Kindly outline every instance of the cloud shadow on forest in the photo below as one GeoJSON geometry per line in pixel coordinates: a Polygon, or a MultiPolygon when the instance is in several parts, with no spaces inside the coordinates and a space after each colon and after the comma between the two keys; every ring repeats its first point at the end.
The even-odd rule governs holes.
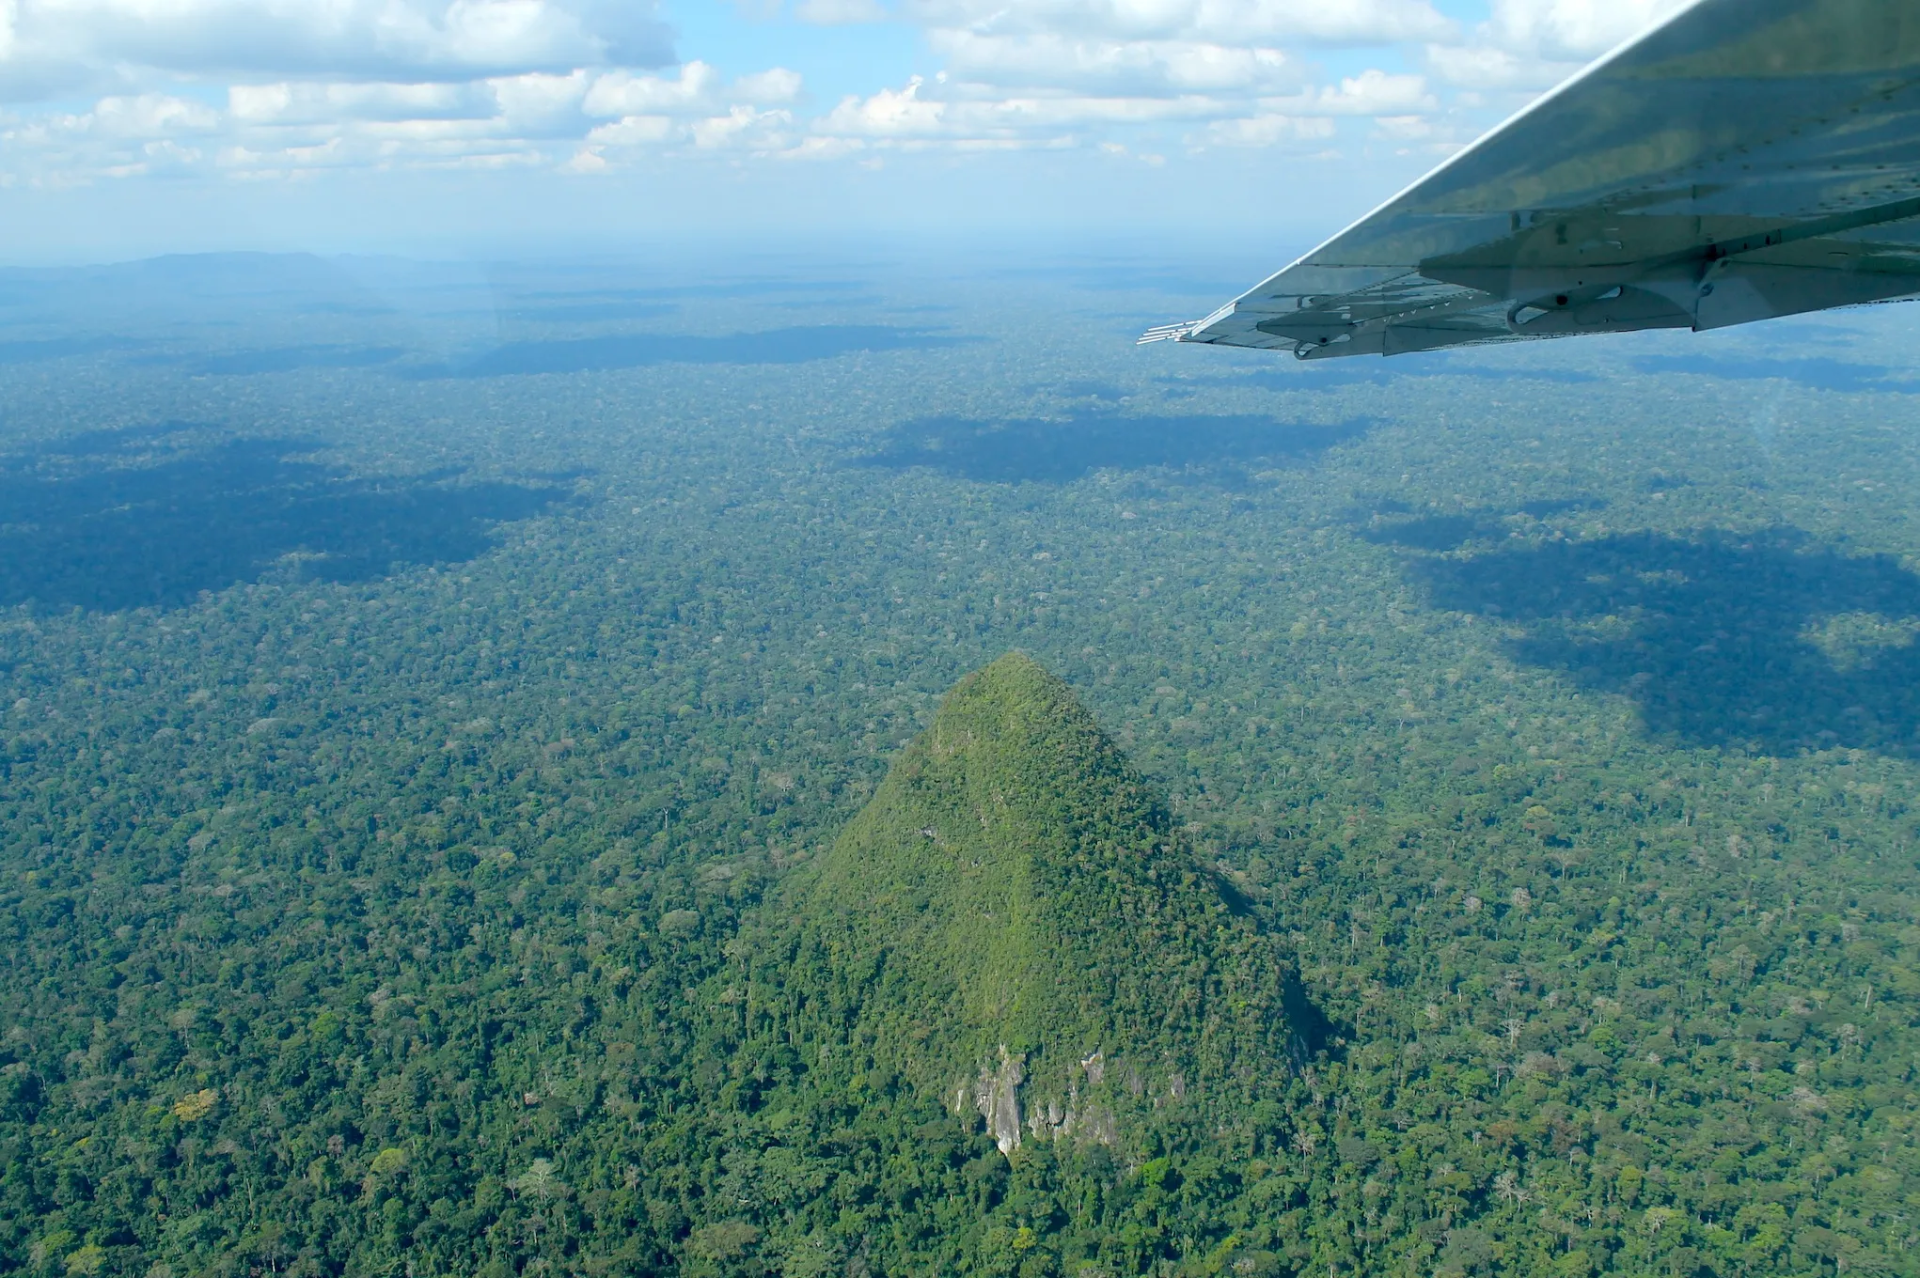
{"type": "Polygon", "coordinates": [[[1510,512],[1484,511],[1447,514],[1421,514],[1394,500],[1347,511],[1347,523],[1359,538],[1378,544],[1432,552],[1457,550],[1471,541],[1505,540],[1517,530],[1510,521],[1516,515],[1539,521],[1570,513],[1604,508],[1606,501],[1586,495],[1566,498],[1536,500],[1519,504],[1510,512]]]}
{"type": "Polygon", "coordinates": [[[362,346],[331,344],[307,344],[210,354],[159,354],[137,358],[134,363],[157,365],[179,365],[189,374],[223,376],[281,373],[310,369],[357,369],[378,367],[393,363],[407,354],[405,348],[394,346],[362,346]]]}
{"type": "Polygon", "coordinates": [[[389,346],[367,347],[307,345],[223,354],[202,359],[194,365],[193,371],[213,375],[239,375],[286,372],[307,369],[348,369],[377,367],[392,363],[406,354],[404,348],[389,346]]]}
{"type": "Polygon", "coordinates": [[[136,340],[107,336],[78,336],[61,338],[0,341],[0,364],[25,364],[134,349],[145,344],[136,340]]]}
{"type": "Polygon", "coordinates": [[[1745,748],[1775,755],[1839,745],[1904,755],[1920,753],[1920,577],[1887,555],[1848,556],[1791,528],[1746,535],[1712,531],[1690,540],[1649,533],[1498,548],[1466,556],[1410,555],[1407,571],[1435,607],[1495,616],[1518,627],[1506,650],[1518,662],[1561,672],[1583,687],[1629,696],[1639,707],[1649,736],[1679,744],[1745,748]]]}
{"type": "Polygon", "coordinates": [[[277,566],[309,579],[343,582],[377,579],[404,563],[459,562],[491,550],[495,526],[541,513],[567,497],[569,489],[549,484],[462,481],[452,472],[401,478],[362,478],[305,456],[321,446],[312,440],[233,438],[205,427],[173,424],[85,434],[0,461],[0,603],[107,610],[186,604],[203,592],[258,578],[277,566]]]}
{"type": "Polygon", "coordinates": [[[518,294],[517,300],[530,303],[604,301],[659,302],[663,300],[714,298],[751,298],[795,294],[830,298],[835,295],[868,292],[872,285],[858,280],[767,278],[683,284],[528,291],[518,294]]]}
{"type": "Polygon", "coordinates": [[[981,339],[918,328],[880,325],[813,325],[718,336],[671,334],[621,334],[582,338],[505,343],[459,364],[411,369],[407,375],[416,378],[468,378],[619,370],[673,363],[752,365],[783,365],[825,360],[849,354],[952,347],[981,339]]]}
{"type": "Polygon", "coordinates": [[[1069,483],[1099,469],[1204,468],[1259,462],[1298,464],[1365,432],[1372,423],[1362,418],[1328,426],[1291,423],[1264,416],[1128,416],[1098,411],[1078,413],[1062,420],[981,421],[950,417],[920,418],[898,425],[885,436],[878,452],[861,459],[859,465],[898,470],[924,466],[952,476],[982,482],[1069,483]]]}
{"type": "Polygon", "coordinates": [[[552,323],[578,323],[655,318],[676,312],[679,308],[676,303],[633,299],[610,299],[518,306],[504,312],[505,317],[517,320],[552,323]]]}

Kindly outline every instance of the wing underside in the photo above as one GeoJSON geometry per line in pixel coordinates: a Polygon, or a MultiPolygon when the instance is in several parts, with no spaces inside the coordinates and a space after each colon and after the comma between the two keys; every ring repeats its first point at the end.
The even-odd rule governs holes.
{"type": "Polygon", "coordinates": [[[1710,329],[1783,315],[1920,296],[1920,6],[1909,0],[1700,0],[1674,19],[1586,70],[1356,224],[1205,319],[1153,329],[1143,338],[1286,350],[1302,358],[1405,353],[1455,346],[1657,328],[1710,329]]]}

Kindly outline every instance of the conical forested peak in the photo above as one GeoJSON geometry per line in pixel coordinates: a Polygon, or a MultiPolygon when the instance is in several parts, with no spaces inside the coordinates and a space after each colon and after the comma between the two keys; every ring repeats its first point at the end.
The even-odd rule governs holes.
{"type": "Polygon", "coordinates": [[[1010,651],[981,669],[963,677],[953,690],[952,694],[984,688],[1001,688],[1034,692],[1044,688],[1053,690],[1072,701],[1071,689],[1026,653],[1015,650],[1010,651]]]}
{"type": "Polygon", "coordinates": [[[1096,732],[1097,726],[1067,684],[1025,653],[1013,651],[965,677],[949,692],[936,722],[966,719],[1000,726],[1002,730],[1019,731],[1017,724],[1053,718],[1071,719],[1096,732]]]}
{"type": "Polygon", "coordinates": [[[1074,1132],[1112,1142],[1129,1112],[1173,1105],[1281,1070],[1290,1041],[1283,1001],[1289,972],[1270,939],[1228,909],[1212,877],[1199,868],[1152,790],[1063,681],[1016,652],[966,677],[950,692],[929,729],[897,759],[884,783],[795,895],[784,1007],[806,1010],[799,1018],[940,1096],[957,1111],[982,1114],[1005,1149],[1031,1136],[1074,1132]]]}
{"type": "Polygon", "coordinates": [[[971,858],[1019,872],[1068,860],[1090,868],[1095,857],[1165,855],[1167,818],[1157,798],[1065,683],[1023,653],[1010,653],[964,679],[949,693],[930,728],[897,759],[884,785],[828,856],[828,873],[935,875],[958,868],[958,849],[964,845],[971,858]]]}

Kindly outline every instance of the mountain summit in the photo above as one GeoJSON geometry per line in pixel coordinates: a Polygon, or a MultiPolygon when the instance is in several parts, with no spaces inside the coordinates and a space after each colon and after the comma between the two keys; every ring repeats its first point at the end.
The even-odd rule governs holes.
{"type": "Polygon", "coordinates": [[[930,727],[898,758],[882,786],[798,890],[784,978],[786,1005],[811,1037],[832,1038],[964,1114],[978,1111],[1004,1153],[1028,1139],[1069,1138],[1115,1144],[1147,1114],[1197,1112],[1250,1096],[1284,1071],[1298,1041],[1287,1010],[1292,971],[1273,940],[1231,909],[1215,878],[1200,867],[1152,790],[1061,680],[1024,655],[1010,654],[960,681],[930,727]]]}

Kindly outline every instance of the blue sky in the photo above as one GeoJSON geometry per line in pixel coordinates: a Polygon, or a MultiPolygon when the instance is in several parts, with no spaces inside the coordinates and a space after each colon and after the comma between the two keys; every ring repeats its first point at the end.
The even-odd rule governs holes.
{"type": "Polygon", "coordinates": [[[698,0],[208,0],[0,0],[0,203],[11,261],[94,260],[165,251],[253,248],[468,253],[523,246],[562,251],[691,236],[766,242],[826,235],[1252,238],[1278,252],[1336,228],[1679,0],[698,0]]]}

